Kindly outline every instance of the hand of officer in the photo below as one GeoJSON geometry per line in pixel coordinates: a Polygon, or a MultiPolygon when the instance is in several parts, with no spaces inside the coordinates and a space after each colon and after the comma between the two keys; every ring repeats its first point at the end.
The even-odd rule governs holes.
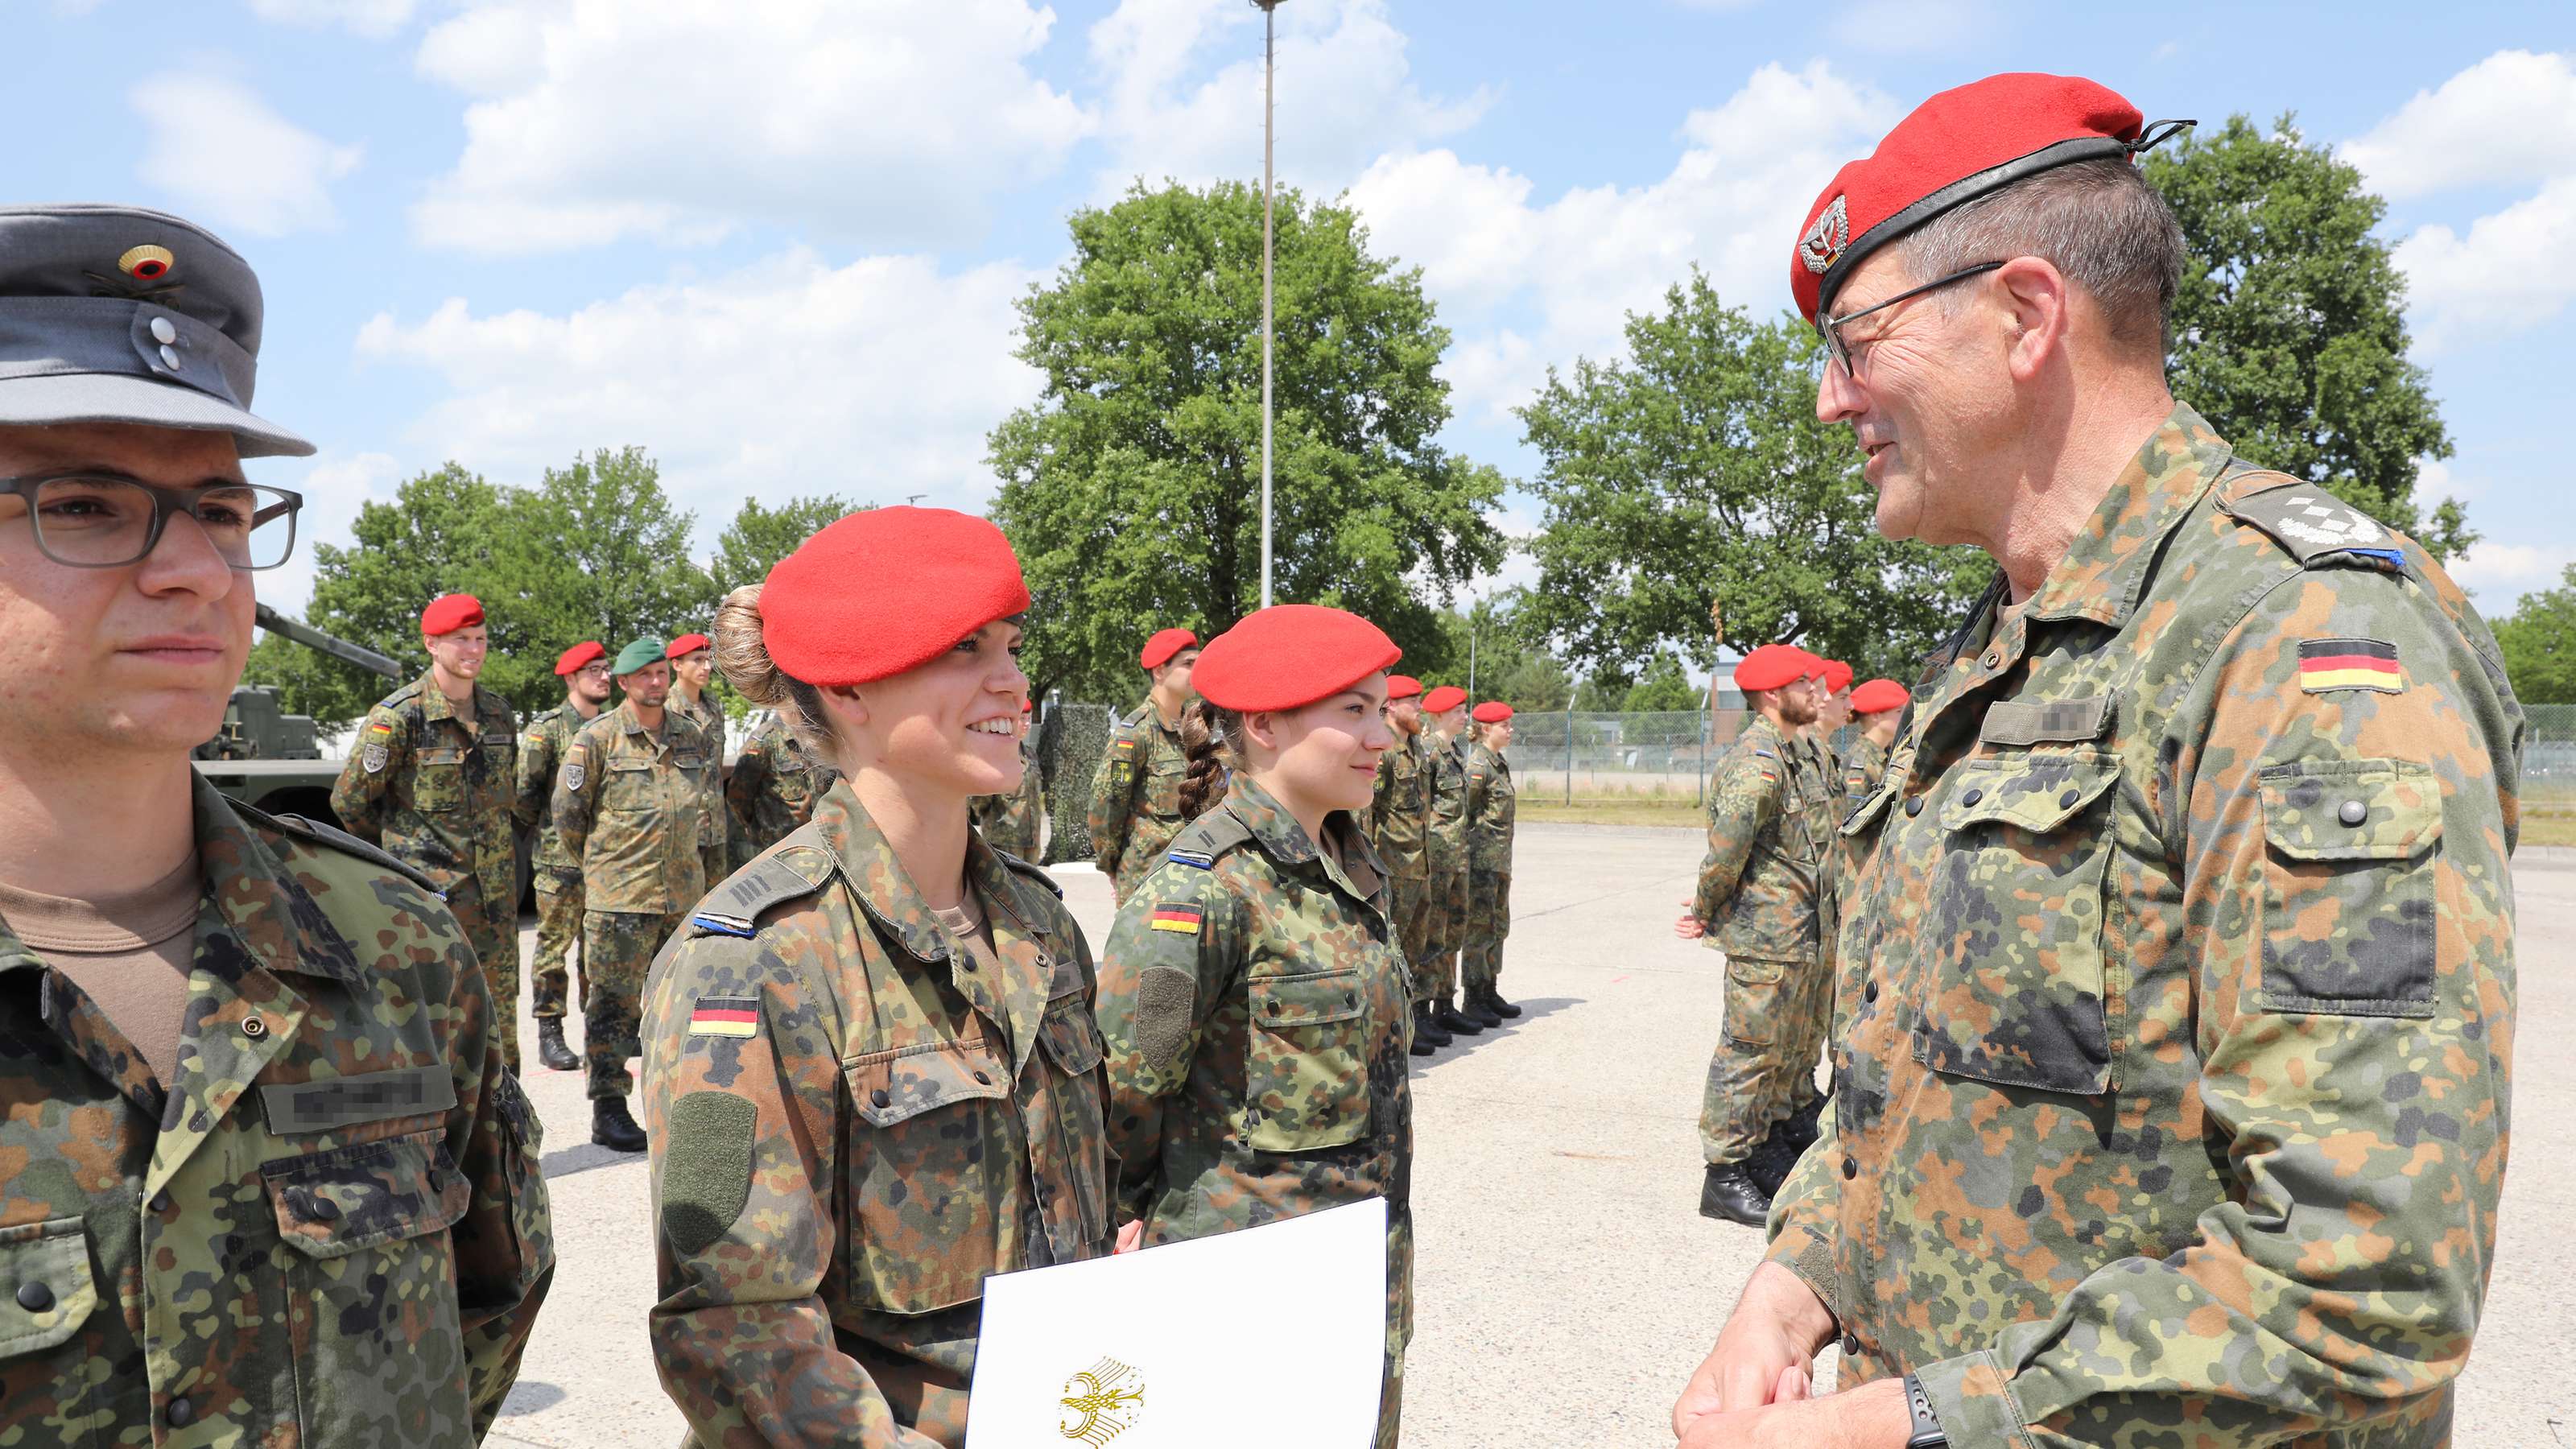
{"type": "Polygon", "coordinates": [[[1841,1394],[1813,1400],[1803,1398],[1804,1374],[1798,1374],[1796,1384],[1801,1393],[1794,1397],[1776,1397],[1771,1406],[1706,1415],[1681,1435],[1679,1449],[1837,1449],[1902,1449],[1911,1431],[1911,1417],[1905,1405],[1902,1379],[1881,1379],[1841,1394]]]}
{"type": "Polygon", "coordinates": [[[1777,1400],[1795,1369],[1797,1390],[1803,1395],[1806,1369],[1833,1332],[1833,1319],[1805,1282],[1777,1263],[1765,1262],[1756,1268],[1713,1349],[1688,1382],[1672,1413],[1675,1434],[1686,1439],[1701,1419],[1760,1408],[1777,1400]]]}
{"type": "Polygon", "coordinates": [[[1113,1254],[1124,1254],[1136,1250],[1140,1243],[1143,1226],[1141,1219],[1134,1219],[1120,1227],[1117,1233],[1113,1254]]]}
{"type": "Polygon", "coordinates": [[[1696,901],[1685,899],[1682,903],[1686,908],[1685,912],[1675,923],[1674,931],[1677,937],[1687,940],[1700,939],[1705,933],[1705,927],[1695,914],[1696,901]]]}

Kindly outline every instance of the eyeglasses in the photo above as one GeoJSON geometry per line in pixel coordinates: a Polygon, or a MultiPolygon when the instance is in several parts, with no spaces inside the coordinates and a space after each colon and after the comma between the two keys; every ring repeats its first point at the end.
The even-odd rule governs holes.
{"type": "Polygon", "coordinates": [[[575,671],[578,676],[607,679],[612,677],[611,665],[607,662],[603,661],[582,666],[575,671]]]}
{"type": "Polygon", "coordinates": [[[1830,365],[1840,365],[1848,376],[1855,375],[1850,345],[1840,331],[1847,324],[1920,295],[1999,268],[2005,263],[2001,259],[1978,264],[1898,293],[1880,302],[1854,312],[1838,316],[1818,316],[1817,329],[1826,346],[1830,365]]]}
{"type": "Polygon", "coordinates": [[[56,563],[77,568],[108,568],[133,564],[153,552],[171,516],[184,512],[195,520],[230,568],[247,571],[272,570],[291,556],[302,498],[295,492],[244,483],[224,482],[170,489],[114,474],[77,473],[0,480],[0,496],[14,495],[27,501],[27,517],[40,552],[56,563]]]}

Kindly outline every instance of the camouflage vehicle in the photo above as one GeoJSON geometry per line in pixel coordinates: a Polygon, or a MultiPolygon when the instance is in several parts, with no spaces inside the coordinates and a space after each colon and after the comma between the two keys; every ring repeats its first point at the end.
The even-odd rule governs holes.
{"type": "MultiPolygon", "coordinates": [[[[221,733],[192,752],[198,771],[223,795],[273,814],[293,814],[337,825],[328,800],[344,762],[323,756],[314,719],[284,712],[276,687],[244,684],[234,690],[221,733]]],[[[289,639],[397,682],[409,676],[395,660],[297,621],[262,603],[257,609],[258,624],[289,639]]]]}

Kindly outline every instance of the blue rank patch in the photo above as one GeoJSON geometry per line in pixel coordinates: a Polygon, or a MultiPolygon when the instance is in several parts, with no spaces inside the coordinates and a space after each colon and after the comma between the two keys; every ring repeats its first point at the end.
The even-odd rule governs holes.
{"type": "Polygon", "coordinates": [[[2382,563],[2392,571],[2402,570],[2404,563],[2403,551],[2394,549],[2351,548],[2343,551],[2347,553],[2382,563]]]}
{"type": "Polygon", "coordinates": [[[756,927],[750,922],[734,917],[708,912],[700,912],[692,915],[692,924],[709,931],[747,939],[756,936],[756,927]]]}
{"type": "Polygon", "coordinates": [[[1174,849],[1167,853],[1167,859],[1172,862],[1203,870],[1212,870],[1215,856],[1208,854],[1174,849]]]}
{"type": "Polygon", "coordinates": [[[1767,759],[1775,759],[1776,755],[1772,752],[1757,749],[1753,752],[1756,757],[1767,759]]]}

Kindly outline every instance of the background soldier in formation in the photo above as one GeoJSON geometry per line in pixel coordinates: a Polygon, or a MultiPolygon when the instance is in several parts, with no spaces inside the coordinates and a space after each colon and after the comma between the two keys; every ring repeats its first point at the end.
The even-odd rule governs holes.
{"type": "Polygon", "coordinates": [[[421,616],[423,643],[432,660],[429,672],[380,701],[367,715],[331,796],[331,807],[347,830],[417,869],[441,890],[491,984],[495,1016],[492,1028],[507,1066],[518,1070],[517,832],[537,823],[518,814],[516,716],[502,696],[477,683],[489,648],[482,605],[471,595],[447,594],[427,605],[421,616]]]}
{"type": "Polygon", "coordinates": [[[1873,679],[1857,687],[1851,695],[1851,708],[1856,729],[1844,761],[1843,795],[1847,808],[1867,799],[1877,788],[1885,770],[1889,749],[1896,737],[1904,708],[1911,700],[1907,689],[1891,679],[1873,679]]]}
{"type": "Polygon", "coordinates": [[[567,682],[565,702],[532,718],[520,740],[516,818],[538,820],[531,865],[539,912],[536,951],[531,973],[532,1012],[537,1024],[537,1055],[550,1070],[571,1071],[580,1065],[564,1041],[563,1023],[567,1010],[567,960],[580,946],[584,901],[579,861],[563,848],[550,807],[562,757],[574,734],[600,714],[610,696],[610,664],[599,641],[583,641],[562,653],[553,671],[567,682]]]}
{"type": "Polygon", "coordinates": [[[666,708],[671,668],[659,642],[645,638],[626,645],[612,666],[624,701],[581,729],[566,748],[551,807],[563,850],[581,862],[585,900],[583,951],[587,978],[583,1011],[588,1095],[594,1110],[593,1141],[618,1151],[642,1152],[646,1139],[625,1105],[633,1083],[624,1062],[636,1054],[640,992],[652,958],[706,888],[699,838],[702,802],[715,766],[706,738],[693,723],[666,708]]]}
{"type": "Polygon", "coordinates": [[[810,758],[776,711],[754,731],[726,777],[725,794],[729,809],[729,842],[736,869],[810,819],[815,802],[839,776],[832,764],[810,758]]]}
{"type": "Polygon", "coordinates": [[[1368,822],[1371,841],[1389,875],[1391,919],[1412,974],[1409,994],[1418,1025],[1410,1054],[1427,1057],[1451,1039],[1445,1032],[1422,1030],[1419,1018],[1431,1008],[1430,980],[1425,973],[1429,958],[1431,779],[1429,749],[1423,742],[1422,683],[1408,675],[1389,675],[1387,720],[1396,740],[1380,759],[1368,822]]]}
{"type": "Polygon", "coordinates": [[[1478,705],[1472,714],[1477,728],[1467,758],[1466,830],[1469,866],[1468,911],[1461,956],[1463,1010],[1480,1018],[1481,1026],[1499,1026],[1503,1020],[1522,1016],[1522,1009],[1501,997],[1497,988],[1504,942],[1510,931],[1510,891],[1516,811],[1516,792],[1506,755],[1513,734],[1513,709],[1506,703],[1495,701],[1478,705]]]}
{"type": "Polygon", "coordinates": [[[1184,822],[1179,812],[1179,789],[1184,767],[1179,728],[1182,711],[1193,697],[1191,675],[1200,653],[1196,634],[1176,627],[1153,634],[1140,653],[1140,663],[1153,680],[1147,702],[1137,715],[1113,730],[1097,780],[1087,823],[1099,869],[1111,877],[1113,894],[1118,901],[1160,860],[1162,851],[1184,822]]]}
{"type": "Polygon", "coordinates": [[[286,561],[299,497],[244,482],[241,459],[314,449],[249,412],[262,316],[259,286],[243,259],[194,225],[160,213],[96,206],[0,207],[0,554],[0,1020],[0,1232],[7,1338],[0,1350],[0,1444],[290,1444],[442,1449],[479,1440],[509,1394],[554,1267],[537,1125],[493,1037],[496,1004],[473,946],[425,876],[338,830],[229,803],[191,769],[190,750],[217,733],[253,639],[253,572],[286,561]],[[143,337],[165,337],[177,364],[146,363],[143,337]]]}
{"type": "Polygon", "coordinates": [[[1810,776],[1810,755],[1791,742],[1816,716],[1816,699],[1808,684],[1814,658],[1790,646],[1771,644],[1750,651],[1734,673],[1753,718],[1711,772],[1708,849],[1689,910],[1676,925],[1676,934],[1725,951],[1726,979],[1722,1030],[1709,1067],[1699,1128],[1707,1166],[1700,1211],[1708,1216],[1760,1227],[1770,1199],[1749,1174],[1749,1164],[1771,1138],[1771,1127],[1791,1111],[1798,1073],[1813,1073],[1813,1058],[1792,1059],[1802,1037],[1791,1018],[1804,978],[1815,970],[1819,854],[1810,802],[1822,789],[1810,776]]]}
{"type": "Polygon", "coordinates": [[[672,640],[665,650],[673,671],[667,704],[671,712],[690,721],[704,734],[714,762],[705,799],[700,834],[703,876],[711,885],[731,870],[728,846],[729,807],[722,788],[728,739],[727,720],[722,706],[708,688],[715,666],[710,637],[702,633],[687,633],[672,640]]]}
{"type": "Polygon", "coordinates": [[[1437,686],[1425,692],[1423,708],[1427,729],[1423,738],[1429,761],[1432,811],[1428,853],[1430,902],[1426,934],[1430,937],[1429,959],[1416,965],[1416,1036],[1441,1048],[1458,1035],[1479,1035],[1491,1022],[1481,1013],[1463,1015],[1453,1002],[1469,910],[1470,869],[1467,831],[1466,692],[1454,686],[1437,686]]]}
{"type": "Polygon", "coordinates": [[[1030,726],[1034,706],[1024,701],[1019,726],[1019,746],[1023,769],[1019,785],[1011,791],[975,798],[969,805],[976,827],[989,845],[1032,864],[1038,860],[1044,811],[1038,766],[1033,757],[1030,726]]]}
{"type": "Polygon", "coordinates": [[[1855,429],[1889,534],[1985,548],[1997,582],[1933,662],[1880,786],[1846,825],[1860,849],[1840,945],[1852,976],[1833,1113],[1779,1195],[1773,1243],[1673,1416],[1686,1447],[1739,1443],[2442,1444],[2453,1431],[2452,1389],[2480,1319],[2504,1170],[2514,1004],[2512,852],[2524,723],[2487,627],[2426,552],[2321,489],[2247,464],[2165,385],[2169,311],[2187,264],[2179,228],[2132,158],[2170,131],[2092,81],[2020,73],[1935,95],[1819,194],[1789,263],[1798,305],[1827,339],[1817,414],[1855,429]],[[1839,1334],[1843,1393],[1803,1400],[1811,1356],[1839,1334]]]}

